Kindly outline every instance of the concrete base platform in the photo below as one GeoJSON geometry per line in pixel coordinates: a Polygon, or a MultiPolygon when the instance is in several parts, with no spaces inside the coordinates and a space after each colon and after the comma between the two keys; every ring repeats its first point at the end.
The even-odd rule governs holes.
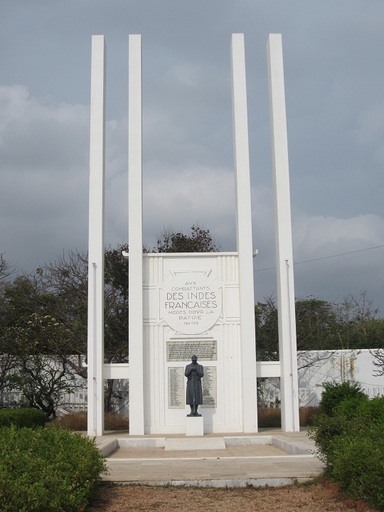
{"type": "Polygon", "coordinates": [[[189,436],[203,436],[204,434],[204,421],[202,416],[194,416],[196,417],[187,416],[186,419],[186,435],[189,436]]]}
{"type": "Polygon", "coordinates": [[[164,437],[144,436],[135,438],[128,436],[106,435],[96,439],[99,449],[106,455],[109,474],[105,476],[104,480],[128,484],[163,485],[181,485],[215,487],[236,487],[249,485],[258,486],[277,486],[310,480],[320,475],[323,471],[323,465],[315,454],[315,445],[308,438],[305,432],[288,434],[277,431],[250,436],[240,435],[221,436],[211,435],[195,438],[171,436],[164,437]]]}
{"type": "Polygon", "coordinates": [[[166,439],[164,448],[167,452],[168,450],[175,451],[203,450],[226,450],[226,445],[224,439],[219,437],[215,438],[194,437],[189,439],[181,438],[176,438],[166,439]]]}

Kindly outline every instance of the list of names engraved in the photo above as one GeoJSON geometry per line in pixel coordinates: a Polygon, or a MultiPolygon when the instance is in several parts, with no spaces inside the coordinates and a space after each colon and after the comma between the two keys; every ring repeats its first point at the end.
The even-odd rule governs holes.
{"type": "Polygon", "coordinates": [[[190,361],[192,355],[196,355],[199,361],[213,361],[217,360],[217,344],[216,340],[189,340],[187,341],[167,341],[167,361],[190,361]]]}
{"type": "Polygon", "coordinates": [[[217,371],[216,367],[210,366],[204,366],[204,376],[202,380],[203,399],[203,403],[202,407],[216,407],[217,395],[217,371]]]}
{"type": "Polygon", "coordinates": [[[184,368],[180,367],[168,367],[168,407],[171,409],[179,409],[185,407],[185,385],[184,368]]]}
{"type": "MultiPolygon", "coordinates": [[[[186,399],[185,395],[186,385],[186,379],[184,373],[185,369],[182,367],[168,367],[168,408],[173,409],[182,409],[185,407],[186,399]]],[[[210,366],[204,366],[204,376],[202,380],[203,402],[202,407],[212,408],[216,407],[217,395],[217,371],[216,367],[210,366]]]]}

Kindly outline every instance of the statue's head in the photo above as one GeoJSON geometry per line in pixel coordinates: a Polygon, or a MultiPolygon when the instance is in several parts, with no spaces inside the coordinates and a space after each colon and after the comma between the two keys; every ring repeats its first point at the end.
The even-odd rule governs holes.
{"type": "Polygon", "coordinates": [[[196,362],[197,361],[197,357],[198,356],[194,355],[192,357],[192,362],[196,362]]]}

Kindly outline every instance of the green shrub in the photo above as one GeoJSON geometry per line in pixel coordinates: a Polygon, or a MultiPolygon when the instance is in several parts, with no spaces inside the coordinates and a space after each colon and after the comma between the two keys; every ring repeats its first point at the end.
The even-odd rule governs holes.
{"type": "Polygon", "coordinates": [[[0,512],[56,512],[60,511],[73,512],[84,510],[100,480],[100,475],[106,471],[105,461],[99,452],[93,440],[88,439],[80,434],[57,428],[38,429],[16,428],[12,426],[0,428],[0,512]]]}
{"type": "Polygon", "coordinates": [[[343,491],[356,500],[366,501],[379,510],[384,510],[384,397],[371,399],[357,395],[340,402],[334,409],[331,417],[324,413],[315,418],[314,424],[309,430],[310,435],[315,441],[320,451],[319,456],[327,465],[327,470],[331,478],[339,484],[343,491]]]}
{"type": "Polygon", "coordinates": [[[340,384],[334,382],[323,383],[324,391],[319,405],[321,414],[323,413],[329,416],[333,415],[335,410],[339,404],[347,399],[358,397],[366,397],[365,393],[362,390],[360,384],[347,381],[340,384]]]}
{"type": "Polygon", "coordinates": [[[382,397],[377,397],[370,400],[363,401],[359,403],[356,415],[364,421],[371,421],[378,422],[384,425],[384,397],[380,396],[382,397]]]}
{"type": "Polygon", "coordinates": [[[343,435],[348,428],[349,423],[344,415],[328,416],[325,414],[320,414],[314,418],[312,424],[309,428],[308,432],[310,438],[314,439],[316,445],[319,450],[318,456],[327,466],[326,470],[329,472],[332,466],[333,458],[333,443],[337,437],[343,435]]]}
{"type": "Polygon", "coordinates": [[[349,421],[356,417],[360,415],[362,410],[362,406],[366,404],[369,408],[370,401],[367,395],[363,394],[364,395],[360,395],[350,398],[348,398],[339,403],[333,411],[333,415],[337,416],[340,415],[345,417],[345,419],[349,421]]]}
{"type": "Polygon", "coordinates": [[[333,443],[333,459],[332,476],[337,482],[342,490],[348,494],[352,499],[366,501],[372,506],[382,511],[384,510],[384,448],[383,423],[375,422],[367,423],[363,431],[360,425],[351,426],[343,436],[339,436],[333,443]]]}
{"type": "MultiPolygon", "coordinates": [[[[309,429],[309,436],[314,439],[319,451],[319,457],[326,463],[328,472],[331,469],[333,462],[334,443],[337,438],[347,433],[352,424],[357,426],[361,424],[363,429],[365,423],[371,421],[374,417],[378,417],[380,408],[375,405],[374,400],[370,401],[364,393],[358,393],[351,397],[348,397],[336,404],[336,400],[334,401],[335,405],[332,410],[332,414],[329,415],[324,412],[313,418],[313,422],[309,429]]],[[[383,412],[383,420],[384,418],[384,410],[383,412]]]]}
{"type": "Polygon", "coordinates": [[[47,418],[43,411],[33,408],[19,408],[17,409],[0,409],[0,427],[9,426],[13,425],[20,428],[23,427],[31,428],[42,427],[46,424],[47,418]]]}

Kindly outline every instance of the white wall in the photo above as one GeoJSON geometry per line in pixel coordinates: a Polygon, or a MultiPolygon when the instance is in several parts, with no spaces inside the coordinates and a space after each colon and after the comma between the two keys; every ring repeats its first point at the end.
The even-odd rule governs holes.
{"type": "MultiPolygon", "coordinates": [[[[369,397],[384,396],[384,376],[378,377],[374,375],[373,355],[366,349],[356,350],[318,351],[303,351],[298,354],[299,396],[299,406],[318,406],[323,390],[322,383],[327,382],[337,382],[350,381],[358,383],[369,397]]],[[[263,383],[263,403],[272,406],[280,400],[279,382],[276,377],[263,383]]]]}

